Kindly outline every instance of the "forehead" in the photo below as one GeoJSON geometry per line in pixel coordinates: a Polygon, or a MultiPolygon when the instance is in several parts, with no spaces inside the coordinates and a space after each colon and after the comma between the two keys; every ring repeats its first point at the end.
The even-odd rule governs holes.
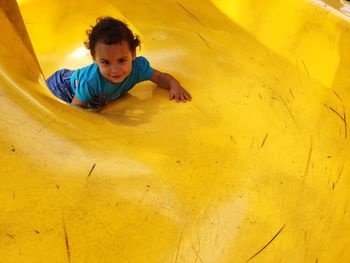
{"type": "Polygon", "coordinates": [[[122,42],[109,45],[99,42],[96,44],[95,49],[95,57],[98,58],[104,58],[108,59],[109,58],[111,59],[130,55],[131,53],[128,43],[126,41],[122,41],[122,42]]]}

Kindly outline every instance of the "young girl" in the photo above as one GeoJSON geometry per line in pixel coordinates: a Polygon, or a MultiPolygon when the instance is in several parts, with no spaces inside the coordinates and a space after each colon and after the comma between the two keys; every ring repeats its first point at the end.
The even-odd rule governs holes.
{"type": "Polygon", "coordinates": [[[94,63],[86,67],[75,70],[71,70],[63,69],[56,72],[47,79],[47,85],[54,95],[66,102],[85,108],[96,108],[104,105],[119,98],[122,94],[126,93],[138,83],[146,80],[150,80],[160,86],[169,89],[169,98],[174,99],[178,102],[182,102],[191,101],[191,96],[180,84],[176,79],[167,73],[163,73],[151,67],[147,59],[141,56],[136,57],[136,48],[140,45],[140,41],[124,23],[116,19],[109,17],[97,18],[97,23],[88,33],[88,40],[84,43],[90,51],[94,63]]]}

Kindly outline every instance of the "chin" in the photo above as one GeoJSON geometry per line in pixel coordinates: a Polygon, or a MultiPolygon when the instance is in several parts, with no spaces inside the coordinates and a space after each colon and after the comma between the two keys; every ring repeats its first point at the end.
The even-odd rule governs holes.
{"type": "Polygon", "coordinates": [[[111,78],[109,80],[110,82],[118,84],[119,83],[123,82],[125,78],[124,77],[122,78],[117,78],[119,79],[111,78]]]}

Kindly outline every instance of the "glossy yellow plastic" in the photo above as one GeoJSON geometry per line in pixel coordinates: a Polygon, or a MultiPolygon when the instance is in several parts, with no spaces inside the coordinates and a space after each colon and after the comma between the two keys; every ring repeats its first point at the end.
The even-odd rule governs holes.
{"type": "Polygon", "coordinates": [[[49,0],[0,0],[0,262],[136,262],[206,263],[273,262],[350,262],[350,223],[349,204],[350,190],[349,133],[348,116],[350,104],[350,28],[345,6],[335,1],[229,0],[130,1],[84,0],[65,1],[49,0]],[[83,44],[86,30],[102,15],[110,15],[125,21],[142,40],[142,49],[137,53],[148,58],[154,68],[173,74],[193,96],[192,103],[180,104],[168,100],[168,92],[149,82],[139,83],[129,94],[97,113],[72,107],[57,100],[45,87],[45,78],[58,69],[83,67],[92,61],[83,44]]]}

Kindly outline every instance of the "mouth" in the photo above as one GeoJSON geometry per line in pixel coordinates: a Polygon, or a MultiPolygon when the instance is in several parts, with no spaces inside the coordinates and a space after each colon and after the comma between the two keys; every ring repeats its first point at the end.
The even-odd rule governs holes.
{"type": "Polygon", "coordinates": [[[110,76],[110,81],[114,83],[121,83],[123,80],[123,74],[119,75],[116,75],[110,76]]]}

